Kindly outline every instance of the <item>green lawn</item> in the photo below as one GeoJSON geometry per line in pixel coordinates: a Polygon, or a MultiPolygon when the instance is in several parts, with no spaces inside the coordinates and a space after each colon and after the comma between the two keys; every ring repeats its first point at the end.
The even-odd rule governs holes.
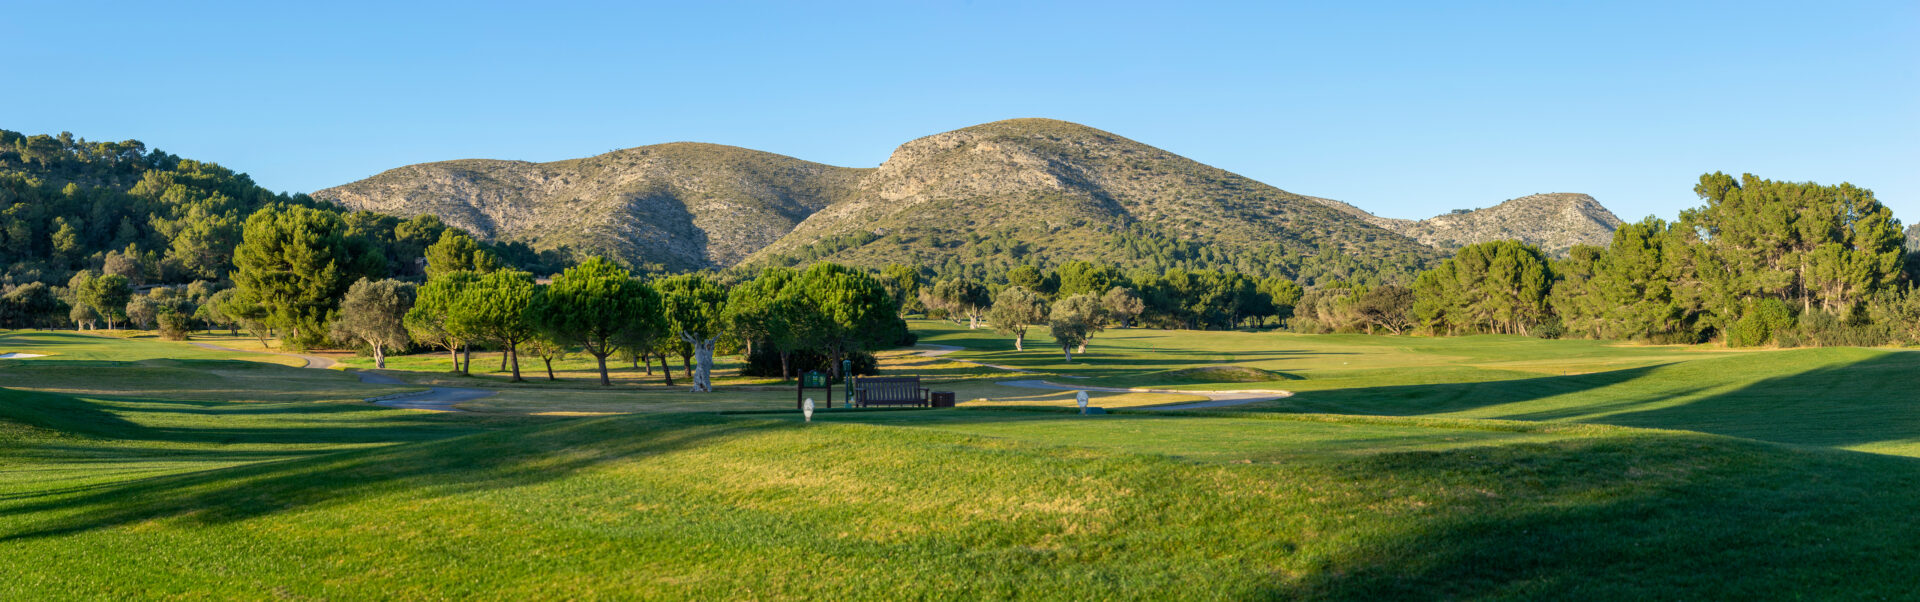
{"type": "MultiPolygon", "coordinates": [[[[1738,353],[1510,338],[1414,339],[1227,333],[1105,332],[1073,366],[992,347],[986,334],[919,323],[930,342],[984,347],[958,357],[1018,366],[1051,378],[1123,383],[1160,372],[1240,365],[1285,376],[1263,383],[1189,382],[1195,388],[1291,388],[1302,393],[1246,412],[1076,414],[1056,409],[989,408],[890,412],[822,412],[808,425],[792,413],[728,415],[684,411],[757,407],[680,406],[661,390],[654,413],[590,417],[390,411],[354,400],[397,389],[357,383],[350,374],[275,366],[269,357],[159,342],[40,333],[0,334],[0,349],[51,354],[0,365],[0,599],[233,598],[770,598],[1321,599],[1452,598],[1498,599],[1907,598],[1919,560],[1919,459],[1842,450],[1909,441],[1899,408],[1913,401],[1911,356],[1903,352],[1849,349],[1738,353]]],[[[588,391],[523,389],[524,404],[588,391]]]]}
{"type": "Polygon", "coordinates": [[[1277,388],[1298,392],[1294,397],[1237,408],[1241,410],[1575,422],[1696,431],[1786,443],[1920,456],[1920,353],[1908,350],[1843,348],[1732,352],[1709,347],[1638,346],[1596,341],[1545,341],[1518,336],[1428,337],[1126,330],[1105,332],[1074,364],[1064,364],[1058,354],[1013,351],[1005,336],[926,321],[915,326],[933,335],[922,340],[969,347],[954,357],[1049,373],[1090,377],[1083,382],[1116,386],[1172,385],[1177,389],[1277,388]],[[1285,376],[1275,380],[1247,382],[1206,382],[1165,377],[1170,373],[1190,373],[1204,366],[1238,366],[1285,376]]]}

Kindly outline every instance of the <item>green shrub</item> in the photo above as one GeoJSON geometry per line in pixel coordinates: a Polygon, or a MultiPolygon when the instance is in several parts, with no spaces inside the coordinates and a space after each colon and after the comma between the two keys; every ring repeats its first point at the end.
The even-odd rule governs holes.
{"type": "Polygon", "coordinates": [[[1869,323],[1863,315],[1845,317],[1829,312],[1816,310],[1802,315],[1793,328],[1777,331],[1775,336],[1780,345],[1790,347],[1856,346],[1867,347],[1886,345],[1892,341],[1891,331],[1886,325],[1869,323]]]}
{"type": "Polygon", "coordinates": [[[1748,347],[1764,345],[1773,340],[1776,334],[1786,330],[1794,325],[1794,317],[1790,308],[1781,300],[1770,298],[1747,303],[1739,320],[1734,323],[1727,333],[1727,345],[1734,347],[1748,347]]]}
{"type": "Polygon", "coordinates": [[[160,337],[169,340],[186,340],[192,326],[192,318],[187,314],[176,311],[163,311],[157,315],[156,319],[160,337]]]}

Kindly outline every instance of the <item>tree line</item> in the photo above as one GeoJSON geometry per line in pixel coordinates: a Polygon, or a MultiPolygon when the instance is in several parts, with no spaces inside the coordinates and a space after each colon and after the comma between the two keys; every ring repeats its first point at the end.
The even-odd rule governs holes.
{"type": "MultiPolygon", "coordinates": [[[[230,282],[238,247],[251,216],[268,207],[298,207],[329,215],[327,226],[365,244],[354,251],[360,267],[391,277],[420,276],[416,259],[451,228],[429,214],[407,219],[365,211],[350,211],[298,194],[274,193],[217,164],[186,159],[148,148],[138,141],[93,142],[71,136],[27,135],[0,129],[0,266],[0,287],[10,290],[36,283],[59,288],[80,271],[122,276],[135,288],[230,282]]],[[[521,242],[480,243],[504,263],[544,274],[565,266],[566,250],[538,252],[521,242]]]]}
{"type": "MultiPolygon", "coordinates": [[[[1651,217],[1618,229],[1608,247],[1577,246],[1563,259],[1550,259],[1534,247],[1509,240],[1467,246],[1434,269],[1421,274],[1393,307],[1402,326],[1433,334],[1505,333],[1675,343],[1723,342],[1732,346],[1871,345],[1920,341],[1920,295],[1913,291],[1920,262],[1900,224],[1870,191],[1846,183],[1834,186],[1766,180],[1750,174],[1737,178],[1718,172],[1702,176],[1695,191],[1707,204],[1684,211],[1675,223],[1651,217]]],[[[1339,304],[1357,315],[1366,309],[1357,297],[1339,304]]]]}

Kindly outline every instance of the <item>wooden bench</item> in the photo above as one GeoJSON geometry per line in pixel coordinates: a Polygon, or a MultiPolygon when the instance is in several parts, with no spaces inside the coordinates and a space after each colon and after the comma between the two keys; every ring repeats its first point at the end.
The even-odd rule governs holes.
{"type": "Polygon", "coordinates": [[[926,406],[930,404],[929,390],[920,386],[920,379],[916,377],[872,377],[858,379],[854,388],[854,404],[859,407],[886,405],[905,405],[926,406]]]}

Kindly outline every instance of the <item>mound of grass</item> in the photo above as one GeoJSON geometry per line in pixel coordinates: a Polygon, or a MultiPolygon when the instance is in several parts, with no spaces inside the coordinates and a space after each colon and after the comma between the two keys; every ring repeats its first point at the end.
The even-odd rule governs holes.
{"type": "Polygon", "coordinates": [[[1231,365],[1206,366],[1146,373],[1132,379],[1141,382],[1162,382],[1170,384],[1212,383],[1254,383],[1301,380],[1300,376],[1245,366],[1231,365]]]}
{"type": "MultiPolygon", "coordinates": [[[[1286,402],[1407,410],[1405,416],[1225,412],[1201,414],[1121,413],[1103,416],[999,409],[820,413],[810,425],[794,415],[651,414],[574,418],[419,413],[338,400],[357,392],[341,373],[253,364],[242,371],[218,355],[177,360],[142,357],[142,341],[27,339],[63,354],[68,370],[35,374],[44,391],[0,390],[0,566],[0,599],[172,597],[225,598],[634,598],[1487,599],[1907,598],[1919,559],[1919,459],[1816,447],[1900,439],[1909,356],[1863,349],[1739,354],[1566,376],[1543,376],[1548,358],[1586,366],[1647,356],[1545,342],[1533,354],[1454,347],[1457,362],[1535,376],[1370,391],[1348,385],[1305,392],[1286,402]],[[1788,445],[1718,435],[1587,423],[1638,418],[1650,426],[1683,424],[1800,438],[1788,445]],[[61,392],[81,379],[122,372],[112,394],[61,392]],[[261,377],[212,387],[220,370],[322,379],[288,384],[261,377]]],[[[1365,345],[1344,340],[1283,339],[1322,372],[1365,345]]],[[[1431,352],[1397,349],[1373,355],[1406,371],[1445,376],[1431,352]]],[[[1386,380],[1393,371],[1379,365],[1354,370],[1386,380]]]]}
{"type": "MultiPolygon", "coordinates": [[[[0,579],[0,593],[27,599],[87,590],[103,596],[489,597],[575,598],[617,595],[678,598],[809,597],[886,600],[907,597],[1172,598],[1605,597],[1900,595],[1920,551],[1907,544],[1920,530],[1903,519],[1919,509],[1920,463],[1901,458],[1804,450],[1711,436],[1616,429],[1524,432],[1369,419],[1277,420],[1074,415],[962,410],[837,416],[829,422],[687,414],[564,420],[463,435],[114,481],[43,482],[0,499],[0,559],[13,569],[0,579]],[[1144,439],[1197,441],[1212,433],[1239,441],[1193,457],[1126,451],[1121,433],[1144,439]],[[1364,447],[1402,436],[1413,441],[1385,454],[1364,447]],[[1332,456],[1314,450],[1331,443],[1345,448],[1332,456]],[[1471,441],[1419,441],[1437,435],[1471,441]]],[[[101,456],[96,469],[139,461],[101,456]]],[[[238,430],[298,428],[260,423],[238,430]]]]}

